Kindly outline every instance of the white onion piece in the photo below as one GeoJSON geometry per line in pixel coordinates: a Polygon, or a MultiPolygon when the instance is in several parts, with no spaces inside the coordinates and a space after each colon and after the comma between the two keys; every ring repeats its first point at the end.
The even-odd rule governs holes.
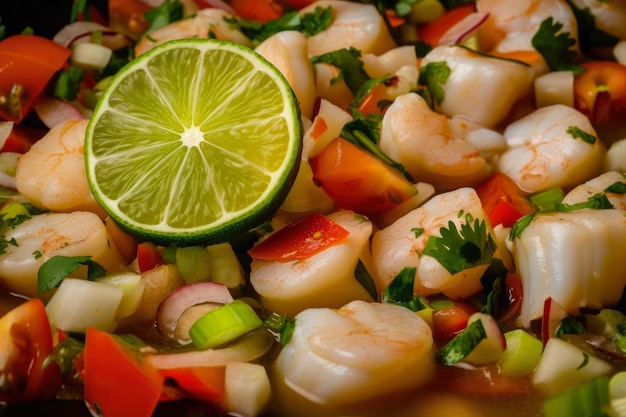
{"type": "Polygon", "coordinates": [[[159,354],[150,354],[145,357],[152,365],[158,369],[167,369],[191,367],[201,367],[224,366],[229,362],[237,361],[248,362],[258,358],[262,356],[269,351],[275,340],[271,333],[266,329],[259,329],[248,334],[240,338],[237,342],[224,348],[188,351],[179,353],[159,354]]]}
{"type": "Polygon", "coordinates": [[[125,34],[115,31],[108,27],[95,22],[83,21],[79,21],[64,26],[53,38],[54,41],[65,47],[69,47],[76,43],[89,41],[93,32],[98,31],[102,31],[102,45],[114,50],[131,44],[132,40],[125,34]]]}
{"type": "Polygon", "coordinates": [[[48,128],[52,128],[58,124],[70,120],[82,120],[86,118],[78,109],[69,103],[60,99],[46,96],[42,96],[35,101],[33,106],[35,111],[40,119],[48,128]]]}
{"type": "Polygon", "coordinates": [[[156,318],[156,325],[158,332],[169,338],[175,338],[175,332],[178,320],[186,309],[195,305],[205,303],[213,303],[226,304],[232,302],[233,298],[228,289],[225,285],[212,282],[197,282],[182,286],[171,293],[161,302],[158,308],[156,318]]]}
{"type": "Polygon", "coordinates": [[[439,45],[450,45],[459,44],[468,37],[482,25],[487,19],[490,13],[482,12],[475,12],[468,15],[445,32],[441,38],[440,37],[439,45]]]}

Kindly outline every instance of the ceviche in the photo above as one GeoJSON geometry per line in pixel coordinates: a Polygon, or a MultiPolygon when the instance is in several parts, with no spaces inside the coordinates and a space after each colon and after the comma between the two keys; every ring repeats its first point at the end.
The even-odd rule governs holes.
{"type": "Polygon", "coordinates": [[[114,417],[185,413],[210,416],[626,416],[626,145],[626,1],[622,0],[262,0],[75,0],[65,22],[47,36],[0,17],[0,409],[18,414],[33,404],[78,404],[86,415],[114,417]],[[213,131],[191,121],[200,114],[213,131]]]}

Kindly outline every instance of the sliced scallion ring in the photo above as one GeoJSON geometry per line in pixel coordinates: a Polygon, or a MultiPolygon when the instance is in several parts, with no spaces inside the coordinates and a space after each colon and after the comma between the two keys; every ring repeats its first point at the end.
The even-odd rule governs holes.
{"type": "Polygon", "coordinates": [[[196,321],[189,330],[189,335],[194,345],[201,350],[213,348],[220,346],[233,340],[261,326],[262,322],[253,309],[243,301],[236,300],[209,312],[196,321]]]}

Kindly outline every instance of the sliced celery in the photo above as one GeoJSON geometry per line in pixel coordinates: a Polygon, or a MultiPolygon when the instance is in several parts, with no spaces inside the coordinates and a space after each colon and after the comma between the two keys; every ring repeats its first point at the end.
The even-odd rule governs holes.
{"type": "Polygon", "coordinates": [[[544,409],[545,417],[600,417],[609,415],[606,411],[610,405],[609,392],[609,380],[607,376],[594,379],[581,385],[548,398],[544,402],[544,409]]]}
{"type": "Polygon", "coordinates": [[[241,265],[232,247],[228,242],[208,246],[206,250],[209,255],[211,272],[211,281],[222,284],[231,289],[241,287],[245,285],[245,274],[241,265]]]}
{"type": "Polygon", "coordinates": [[[516,329],[505,333],[506,344],[506,348],[498,363],[501,374],[508,377],[521,377],[530,374],[535,367],[541,357],[543,346],[541,341],[522,329],[516,329]]]}
{"type": "Polygon", "coordinates": [[[253,309],[243,301],[236,300],[209,312],[196,321],[191,327],[189,331],[189,335],[194,345],[201,350],[213,348],[222,345],[231,341],[261,326],[262,322],[253,309]]]}

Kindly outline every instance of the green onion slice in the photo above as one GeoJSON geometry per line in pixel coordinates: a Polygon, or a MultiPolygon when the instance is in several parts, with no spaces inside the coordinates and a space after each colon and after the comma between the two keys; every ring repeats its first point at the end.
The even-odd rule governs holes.
{"type": "Polygon", "coordinates": [[[243,335],[261,326],[262,322],[253,309],[243,301],[236,300],[209,312],[196,321],[191,327],[189,331],[189,335],[194,345],[201,350],[213,348],[220,346],[234,340],[243,335]]]}

